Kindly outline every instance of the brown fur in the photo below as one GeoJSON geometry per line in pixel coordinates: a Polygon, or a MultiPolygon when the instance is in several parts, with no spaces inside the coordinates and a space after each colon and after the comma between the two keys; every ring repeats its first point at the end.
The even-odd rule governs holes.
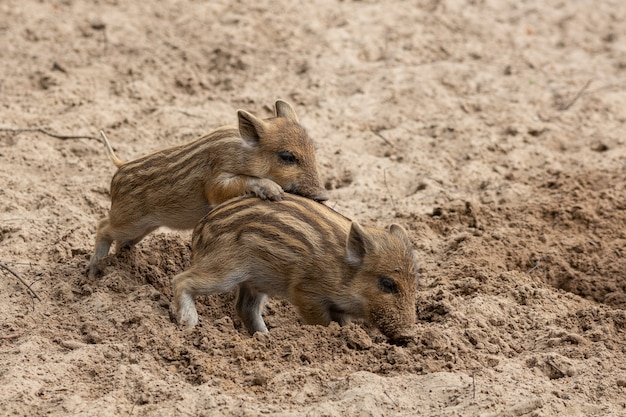
{"type": "Polygon", "coordinates": [[[296,196],[287,196],[280,202],[265,201],[254,198],[241,198],[230,201],[216,208],[201,220],[194,230],[192,240],[192,258],[190,268],[173,279],[174,304],[180,323],[192,327],[199,321],[193,300],[197,295],[228,291],[239,287],[236,310],[250,333],[268,331],[261,316],[266,295],[284,297],[295,305],[303,320],[310,324],[328,325],[333,320],[343,325],[352,318],[367,320],[389,337],[396,340],[408,338],[415,321],[415,308],[417,285],[417,263],[408,236],[402,227],[393,224],[388,231],[361,226],[322,204],[296,196]]]}
{"type": "Polygon", "coordinates": [[[214,206],[240,195],[255,195],[263,199],[280,200],[286,191],[321,201],[328,199],[319,177],[313,143],[300,124],[293,107],[280,99],[276,103],[276,117],[262,120],[242,110],[238,110],[239,128],[227,126],[218,129],[189,143],[155,152],[126,163],[116,157],[106,137],[102,134],[110,159],[119,168],[111,181],[111,209],[108,217],[99,223],[96,239],[95,252],[89,264],[89,275],[93,277],[97,272],[98,261],[107,255],[112,242],[116,240],[118,249],[136,244],[148,234],[161,226],[177,229],[191,229],[214,206]]]}

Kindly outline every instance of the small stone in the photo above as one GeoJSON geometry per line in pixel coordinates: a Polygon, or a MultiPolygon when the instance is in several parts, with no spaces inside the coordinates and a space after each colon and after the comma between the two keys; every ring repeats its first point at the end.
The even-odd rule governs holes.
{"type": "Polygon", "coordinates": [[[371,348],[373,343],[369,335],[360,326],[355,324],[351,324],[341,328],[340,334],[350,349],[363,350],[371,348]]]}
{"type": "Polygon", "coordinates": [[[269,380],[269,377],[267,373],[263,371],[256,371],[252,379],[252,384],[257,386],[261,386],[266,385],[269,380]]]}
{"type": "Polygon", "coordinates": [[[86,344],[78,341],[70,340],[64,340],[66,341],[61,341],[60,345],[68,349],[74,350],[82,348],[88,345],[86,344]]]}

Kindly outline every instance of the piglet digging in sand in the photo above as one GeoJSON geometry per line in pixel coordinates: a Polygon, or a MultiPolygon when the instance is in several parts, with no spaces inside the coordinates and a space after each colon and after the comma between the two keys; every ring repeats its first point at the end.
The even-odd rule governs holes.
{"type": "Polygon", "coordinates": [[[392,225],[388,231],[361,226],[320,203],[293,195],[286,195],[279,203],[255,198],[237,198],[217,207],[201,220],[193,231],[191,267],[173,279],[174,307],[179,322],[189,327],[195,326],[199,320],[194,301],[198,295],[229,291],[238,287],[236,311],[250,333],[268,331],[262,317],[263,308],[268,295],[286,298],[294,305],[307,324],[327,325],[333,320],[343,325],[351,319],[363,319],[374,325],[385,335],[395,341],[405,341],[412,338],[416,316],[417,264],[411,243],[405,230],[399,225],[392,225]]]}

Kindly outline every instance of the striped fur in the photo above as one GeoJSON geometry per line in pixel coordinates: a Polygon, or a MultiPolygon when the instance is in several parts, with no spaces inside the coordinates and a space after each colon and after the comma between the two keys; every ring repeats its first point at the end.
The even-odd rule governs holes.
{"type": "Polygon", "coordinates": [[[277,296],[291,300],[306,323],[326,325],[333,321],[344,324],[352,318],[368,320],[391,339],[407,338],[415,320],[415,301],[417,288],[417,264],[407,233],[399,225],[392,225],[389,231],[361,226],[324,205],[295,195],[286,195],[282,201],[277,202],[245,197],[235,199],[217,207],[200,221],[193,232],[191,268],[173,278],[174,304],[180,323],[192,327],[199,321],[193,300],[197,295],[228,291],[239,287],[236,310],[250,333],[268,331],[261,316],[266,296],[277,296]]]}
{"type": "Polygon", "coordinates": [[[132,246],[158,227],[164,226],[176,229],[190,229],[214,206],[237,196],[252,195],[271,200],[280,200],[286,191],[318,200],[326,200],[326,194],[319,177],[313,143],[299,122],[296,113],[288,103],[278,100],[276,104],[276,117],[262,120],[242,110],[238,111],[239,127],[224,126],[187,144],[158,151],[125,163],[116,157],[107,139],[103,136],[109,156],[118,169],[111,181],[111,209],[108,217],[100,222],[96,238],[96,249],[89,266],[89,276],[96,276],[98,260],[106,256],[113,241],[117,241],[117,247],[132,246]],[[294,161],[285,161],[282,157],[287,151],[294,161]]]}

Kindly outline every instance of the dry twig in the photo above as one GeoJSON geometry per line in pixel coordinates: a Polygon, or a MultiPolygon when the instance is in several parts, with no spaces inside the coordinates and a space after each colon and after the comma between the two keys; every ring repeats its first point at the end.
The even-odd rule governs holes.
{"type": "Polygon", "coordinates": [[[386,390],[385,390],[382,392],[386,395],[396,408],[399,406],[397,402],[388,394],[386,390]]]}
{"type": "Polygon", "coordinates": [[[393,147],[393,144],[381,134],[380,135],[380,131],[370,128],[370,131],[375,135],[380,138],[388,145],[392,147],[393,147]]]}
{"type": "Polygon", "coordinates": [[[472,373],[472,380],[473,396],[474,401],[476,398],[476,386],[475,377],[475,373],[472,373]]]}
{"type": "Polygon", "coordinates": [[[534,266],[527,271],[527,274],[531,274],[534,270],[538,269],[541,261],[547,257],[544,255],[539,258],[534,266]]]}
{"type": "Polygon", "coordinates": [[[12,269],[6,265],[2,263],[0,263],[0,268],[3,269],[11,274],[21,282],[30,292],[35,298],[41,302],[42,301],[40,297],[38,295],[31,287],[31,286],[24,281],[19,274],[12,269]]]}
{"type": "Polygon", "coordinates": [[[559,377],[563,377],[566,376],[566,373],[562,370],[560,368],[554,361],[552,358],[548,357],[546,359],[546,363],[556,372],[559,377]]]}
{"type": "Polygon", "coordinates": [[[584,93],[590,85],[592,81],[591,79],[586,82],[586,83],[570,101],[559,106],[559,111],[564,111],[570,108],[584,93]]]}
{"type": "Polygon", "coordinates": [[[386,168],[383,172],[384,176],[384,183],[392,203],[394,210],[397,210],[397,208],[393,197],[388,186],[386,178],[386,168]]]}
{"type": "Polygon", "coordinates": [[[49,136],[55,138],[63,140],[82,139],[87,139],[100,141],[100,139],[96,137],[83,135],[61,135],[50,132],[43,128],[0,128],[0,131],[13,132],[13,133],[34,132],[38,132],[49,136]]]}

